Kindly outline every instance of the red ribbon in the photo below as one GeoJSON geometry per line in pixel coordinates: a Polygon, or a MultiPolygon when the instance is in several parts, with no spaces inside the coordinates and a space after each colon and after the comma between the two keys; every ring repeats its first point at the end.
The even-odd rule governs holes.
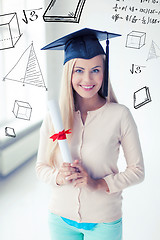
{"type": "Polygon", "coordinates": [[[54,140],[52,141],[58,140],[62,140],[66,139],[66,134],[70,134],[71,133],[71,129],[69,129],[65,131],[66,130],[64,130],[51,136],[50,138],[54,140]]]}

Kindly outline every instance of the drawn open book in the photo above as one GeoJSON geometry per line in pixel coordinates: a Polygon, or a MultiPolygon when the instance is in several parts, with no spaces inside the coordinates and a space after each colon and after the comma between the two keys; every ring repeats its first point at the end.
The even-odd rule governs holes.
{"type": "Polygon", "coordinates": [[[149,93],[149,88],[145,86],[146,87],[144,87],[140,89],[134,93],[134,108],[136,109],[144,105],[145,104],[149,103],[150,101],[151,103],[150,91],[149,93]]]}
{"type": "Polygon", "coordinates": [[[5,127],[5,135],[9,137],[16,137],[16,134],[14,128],[9,127],[5,127]]]}
{"type": "Polygon", "coordinates": [[[47,22],[70,22],[79,23],[82,11],[86,0],[52,0],[46,10],[43,16],[44,21],[47,22]]]}

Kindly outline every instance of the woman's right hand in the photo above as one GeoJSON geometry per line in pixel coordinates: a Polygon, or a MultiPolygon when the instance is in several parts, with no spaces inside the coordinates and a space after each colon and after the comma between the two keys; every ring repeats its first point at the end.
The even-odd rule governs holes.
{"type": "MultiPolygon", "coordinates": [[[[67,177],[68,177],[77,171],[76,170],[76,169],[72,167],[71,168],[71,163],[66,163],[64,161],[59,169],[59,171],[57,175],[56,182],[57,185],[63,185],[69,182],[67,179],[67,177]]],[[[72,180],[69,181],[72,182],[72,180]]]]}

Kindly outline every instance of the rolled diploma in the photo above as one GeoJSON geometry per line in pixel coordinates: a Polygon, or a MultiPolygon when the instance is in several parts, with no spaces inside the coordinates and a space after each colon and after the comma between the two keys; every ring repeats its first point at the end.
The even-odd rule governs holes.
{"type": "MultiPolygon", "coordinates": [[[[60,111],[58,102],[55,100],[49,100],[48,102],[48,106],[51,117],[55,131],[55,133],[58,133],[64,129],[63,125],[60,111]]],[[[72,158],[70,152],[68,144],[67,139],[63,139],[65,140],[58,140],[58,142],[64,162],[68,162],[70,163],[72,162],[72,158]]]]}

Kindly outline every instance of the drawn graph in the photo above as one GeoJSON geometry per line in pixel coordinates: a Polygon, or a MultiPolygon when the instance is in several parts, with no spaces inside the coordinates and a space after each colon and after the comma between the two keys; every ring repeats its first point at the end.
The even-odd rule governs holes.
{"type": "Polygon", "coordinates": [[[16,13],[10,13],[8,14],[0,15],[0,50],[8,49],[11,48],[15,47],[16,44],[21,36],[19,25],[17,15],[16,13]]]}
{"type": "Polygon", "coordinates": [[[155,59],[159,57],[160,57],[160,49],[158,45],[152,40],[151,46],[149,50],[148,56],[146,61],[153,59],[155,59]]]}
{"type": "Polygon", "coordinates": [[[86,0],[52,0],[48,6],[43,16],[44,21],[47,22],[68,22],[79,23],[83,8],[86,0]]]}
{"type": "Polygon", "coordinates": [[[23,85],[28,84],[33,85],[39,87],[43,87],[47,90],[46,86],[45,85],[43,77],[38,60],[34,49],[33,43],[31,43],[31,44],[23,53],[19,59],[13,67],[9,72],[3,79],[3,81],[8,80],[15,81],[23,83],[23,85]]]}
{"type": "Polygon", "coordinates": [[[145,87],[142,88],[135,92],[134,93],[134,107],[135,109],[139,108],[148,103],[151,102],[151,98],[149,90],[149,88],[145,86],[145,87]]]}

